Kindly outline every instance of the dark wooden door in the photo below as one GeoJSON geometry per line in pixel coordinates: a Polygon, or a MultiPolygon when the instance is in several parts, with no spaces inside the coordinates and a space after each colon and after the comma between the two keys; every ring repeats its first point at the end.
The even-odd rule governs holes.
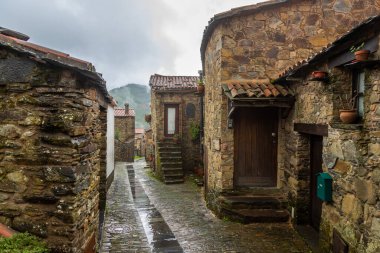
{"type": "Polygon", "coordinates": [[[322,157],[323,137],[321,136],[311,135],[310,138],[310,196],[310,225],[319,232],[320,221],[321,221],[322,206],[322,202],[317,196],[317,174],[322,172],[322,157]]]}
{"type": "Polygon", "coordinates": [[[235,167],[234,172],[234,179],[235,187],[269,187],[276,186],[277,178],[277,144],[278,122],[278,108],[239,108],[234,118],[234,163],[235,167]]]}
{"type": "Polygon", "coordinates": [[[167,137],[172,137],[177,134],[179,133],[179,105],[177,104],[166,104],[164,107],[164,135],[167,137]]]}

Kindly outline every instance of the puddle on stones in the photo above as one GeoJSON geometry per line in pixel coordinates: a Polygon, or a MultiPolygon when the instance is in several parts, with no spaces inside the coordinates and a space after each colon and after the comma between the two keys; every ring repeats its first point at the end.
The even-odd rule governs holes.
{"type": "Polygon", "coordinates": [[[182,253],[183,251],[177,240],[169,227],[163,218],[158,210],[151,204],[149,199],[144,190],[140,182],[136,177],[134,169],[132,165],[127,165],[129,179],[132,195],[134,200],[135,206],[138,212],[144,228],[144,230],[151,248],[152,252],[157,253],[182,253]]]}

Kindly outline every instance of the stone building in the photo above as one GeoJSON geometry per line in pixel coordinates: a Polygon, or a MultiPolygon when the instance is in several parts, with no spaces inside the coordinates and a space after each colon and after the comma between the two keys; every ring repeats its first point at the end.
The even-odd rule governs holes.
{"type": "Polygon", "coordinates": [[[115,108],[115,161],[131,162],[135,161],[134,160],[135,138],[135,111],[129,108],[129,103],[125,103],[125,108],[115,108]]]}
{"type": "Polygon", "coordinates": [[[166,183],[170,183],[183,182],[183,173],[190,172],[200,161],[200,147],[199,136],[192,135],[192,131],[199,130],[201,114],[201,96],[196,94],[198,77],[196,76],[166,76],[155,74],[150,77],[149,83],[151,87],[151,120],[152,136],[154,144],[154,156],[156,173],[163,177],[166,183]]]}
{"type": "MultiPolygon", "coordinates": [[[[380,11],[380,1],[331,0],[327,1],[282,0],[265,2],[233,9],[216,15],[210,21],[204,32],[201,47],[201,54],[205,84],[205,124],[204,128],[205,172],[205,192],[208,205],[220,215],[229,215],[244,222],[259,221],[287,221],[293,212],[287,212],[293,198],[288,198],[289,189],[288,184],[287,166],[290,156],[285,147],[290,148],[287,134],[284,130],[285,120],[298,105],[296,92],[285,83],[273,83],[278,75],[294,64],[321,50],[325,46],[372,15],[377,15],[380,11]]],[[[320,110],[328,110],[323,105],[320,110]]],[[[295,184],[303,183],[290,181],[295,184]]]]}
{"type": "Polygon", "coordinates": [[[283,186],[290,199],[289,208],[294,210],[294,222],[298,224],[309,224],[320,231],[320,245],[324,252],[360,252],[371,253],[380,252],[380,148],[380,15],[367,20],[344,35],[317,54],[305,61],[287,69],[275,82],[287,85],[295,92],[296,101],[288,116],[280,120],[280,131],[286,141],[279,149],[287,158],[281,161],[284,168],[283,186]],[[323,203],[316,196],[316,174],[323,171],[329,173],[333,180],[332,201],[323,203]],[[347,98],[352,99],[352,107],[356,108],[360,118],[352,124],[342,124],[339,118],[339,110],[346,107],[344,103],[347,98]],[[355,58],[350,48],[364,43],[363,49],[368,49],[371,53],[369,60],[361,62],[352,62],[355,58]],[[312,71],[326,71],[329,75],[327,79],[312,78],[312,71]],[[343,248],[348,251],[336,251],[343,248]]]}
{"type": "Polygon", "coordinates": [[[140,156],[144,156],[145,152],[145,140],[144,135],[145,133],[144,128],[136,128],[135,131],[135,155],[140,156]]]}
{"type": "Polygon", "coordinates": [[[104,207],[107,175],[107,139],[107,110],[112,103],[112,99],[107,92],[105,82],[91,63],[74,58],[67,54],[28,42],[28,36],[4,28],[0,28],[0,195],[0,222],[9,226],[18,231],[26,231],[45,239],[53,252],[94,252],[98,238],[99,212],[104,207]]]}
{"type": "Polygon", "coordinates": [[[145,152],[144,154],[146,162],[147,162],[152,169],[154,166],[154,145],[151,128],[150,128],[146,130],[144,135],[145,145],[145,152]]]}

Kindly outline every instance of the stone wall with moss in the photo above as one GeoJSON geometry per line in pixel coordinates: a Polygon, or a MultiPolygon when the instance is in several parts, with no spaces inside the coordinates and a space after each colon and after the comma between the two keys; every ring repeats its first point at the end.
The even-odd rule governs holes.
{"type": "Polygon", "coordinates": [[[0,78],[0,222],[10,226],[19,231],[26,231],[45,239],[53,252],[81,252],[83,248],[94,242],[98,230],[99,186],[99,174],[101,169],[100,154],[105,137],[101,122],[99,99],[102,95],[90,82],[71,71],[36,62],[26,57],[4,49],[0,49],[0,65],[5,69],[0,78]]]}
{"type": "MultiPolygon", "coordinates": [[[[200,97],[195,90],[185,91],[170,91],[166,92],[162,91],[158,92],[156,91],[152,91],[151,109],[152,114],[152,118],[151,122],[153,139],[155,142],[159,142],[166,138],[164,135],[164,117],[165,115],[164,104],[179,104],[179,120],[178,124],[179,128],[179,132],[177,137],[181,143],[183,160],[183,169],[189,172],[193,171],[194,167],[200,163],[200,141],[199,137],[193,140],[192,138],[191,131],[192,127],[199,127],[201,114],[200,110],[201,106],[200,101],[200,97]]],[[[158,158],[158,148],[154,157],[158,158]]]]}
{"type": "MultiPolygon", "coordinates": [[[[331,203],[323,202],[320,233],[320,245],[324,252],[331,252],[333,232],[335,230],[349,246],[350,252],[371,253],[380,252],[380,197],[380,72],[380,67],[363,68],[365,75],[364,108],[364,117],[355,124],[342,124],[339,119],[339,111],[342,107],[339,97],[352,96],[352,70],[345,68],[337,68],[329,69],[329,82],[308,81],[310,76],[306,77],[302,83],[293,84],[292,88],[296,90],[297,98],[296,103],[291,113],[282,124],[285,126],[284,133],[287,137],[287,144],[285,148],[285,154],[290,158],[283,164],[285,172],[284,185],[289,193],[291,205],[296,211],[295,223],[309,223],[310,185],[310,147],[309,135],[293,132],[294,123],[323,124],[328,126],[328,136],[323,137],[323,170],[331,175],[333,179],[333,198],[331,203]]],[[[380,59],[380,52],[370,56],[374,59],[380,59]]]]}
{"type": "Polygon", "coordinates": [[[116,116],[115,119],[115,161],[134,162],[135,137],[135,116],[116,116]]]}

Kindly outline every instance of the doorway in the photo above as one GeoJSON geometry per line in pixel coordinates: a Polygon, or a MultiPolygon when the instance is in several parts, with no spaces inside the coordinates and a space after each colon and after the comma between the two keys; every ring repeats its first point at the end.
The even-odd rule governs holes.
{"type": "Polygon", "coordinates": [[[310,213],[310,225],[317,231],[319,231],[321,219],[322,209],[322,202],[317,196],[317,175],[322,172],[322,158],[323,138],[322,136],[310,135],[310,213]]]}
{"type": "Polygon", "coordinates": [[[165,137],[173,137],[173,136],[178,134],[179,132],[179,105],[177,104],[166,104],[164,107],[164,133],[165,137]]]}
{"type": "Polygon", "coordinates": [[[234,181],[235,187],[273,187],[277,185],[277,145],[278,123],[278,108],[264,107],[266,108],[239,108],[234,118],[234,181]]]}

